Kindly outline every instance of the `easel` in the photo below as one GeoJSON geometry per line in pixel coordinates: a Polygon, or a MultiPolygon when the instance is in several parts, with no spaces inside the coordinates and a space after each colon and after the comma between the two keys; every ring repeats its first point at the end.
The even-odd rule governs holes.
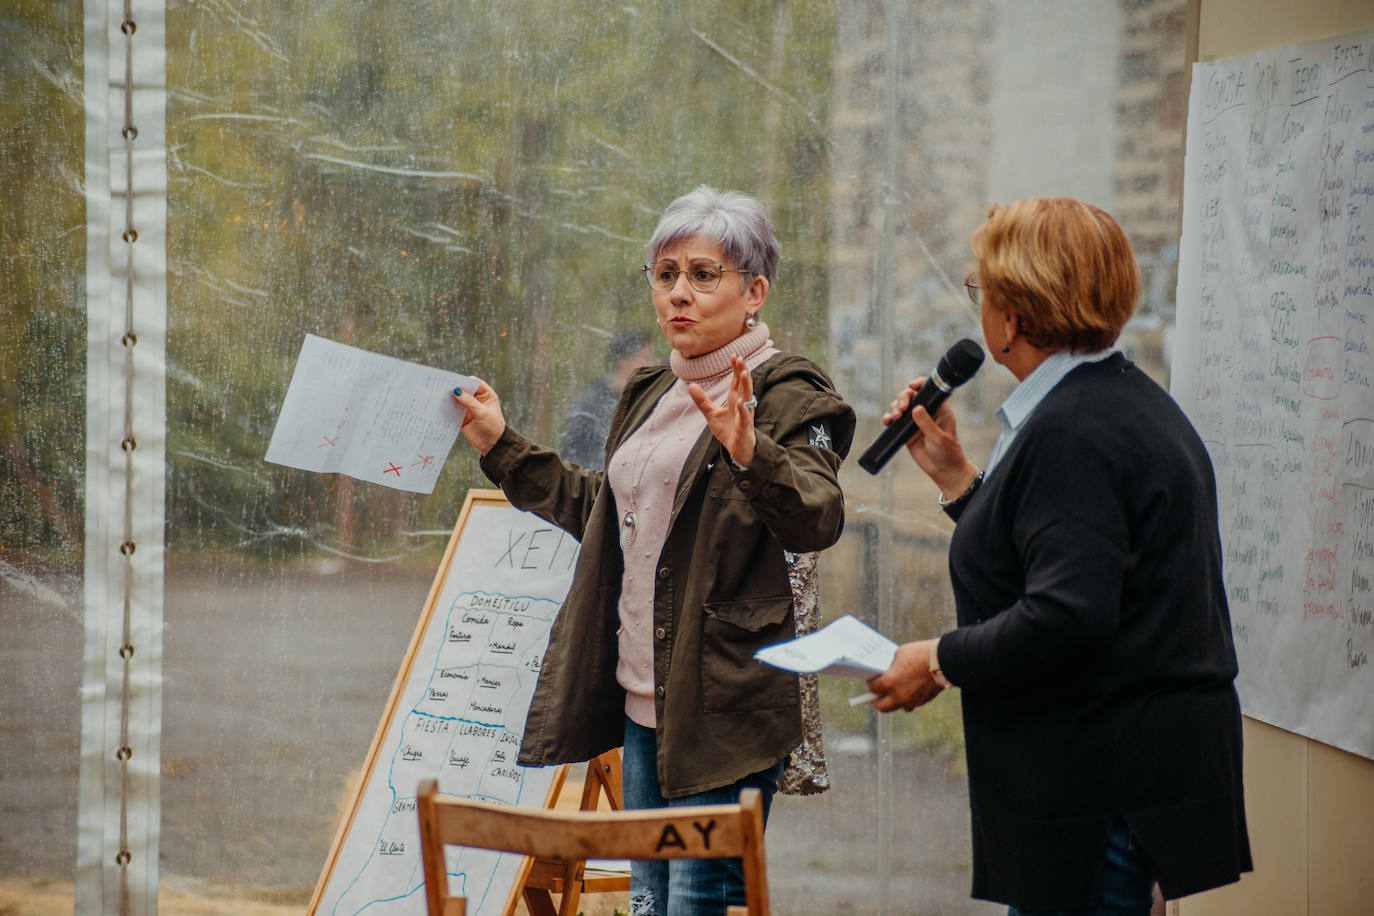
{"type": "MultiPolygon", "coordinates": [[[[522,886],[522,895],[531,916],[577,916],[581,894],[627,892],[630,882],[628,873],[587,868],[584,861],[562,863],[552,860],[536,859],[530,862],[522,886]],[[559,906],[553,904],[552,894],[560,894],[559,906]]],[[[614,749],[588,761],[579,806],[579,810],[596,810],[603,792],[612,810],[622,810],[621,759],[619,749],[614,749]]],[[[513,895],[502,916],[513,916],[517,900],[513,895]]],[[[566,768],[558,778],[559,792],[566,775],[566,768]]]]}

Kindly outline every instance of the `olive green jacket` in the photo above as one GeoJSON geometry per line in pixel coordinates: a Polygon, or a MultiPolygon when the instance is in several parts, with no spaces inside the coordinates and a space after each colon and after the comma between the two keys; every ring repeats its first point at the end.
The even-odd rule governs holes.
{"type": "MultiPolygon", "coordinates": [[[[653,613],[659,782],[664,797],[681,797],[729,784],[778,762],[802,741],[798,677],[753,660],[755,650],[796,635],[785,551],[820,550],[836,542],[843,528],[843,499],[836,472],[851,443],[856,417],[818,366],[802,357],[780,352],[754,370],[756,453],[749,469],[738,469],[708,429],[703,431],[684,464],[660,558],[653,613]]],[[[623,744],[624,692],[616,680],[618,604],[623,568],[615,500],[604,474],[567,463],[508,428],[480,465],[514,504],[563,528],[582,542],[574,579],[553,626],[528,716],[518,762],[527,766],[583,761],[623,744]]],[[[605,452],[608,457],[643,423],[676,379],[667,367],[638,369],[627,383],[611,421],[605,452]]]]}

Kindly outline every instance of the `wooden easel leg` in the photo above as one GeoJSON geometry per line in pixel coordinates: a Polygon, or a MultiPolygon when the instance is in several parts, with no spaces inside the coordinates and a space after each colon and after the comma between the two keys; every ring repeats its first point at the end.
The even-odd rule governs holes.
{"type": "Polygon", "coordinates": [[[558,912],[558,916],[578,916],[578,905],[582,894],[585,863],[580,861],[567,864],[567,879],[564,884],[564,891],[562,895],[558,912]]]}
{"type": "MultiPolygon", "coordinates": [[[[527,872],[522,891],[524,901],[532,916],[577,916],[580,899],[584,892],[585,862],[572,862],[560,867],[541,859],[537,866],[527,872]],[[551,890],[560,892],[560,905],[554,909],[551,890]]],[[[603,791],[611,810],[623,810],[621,770],[621,755],[619,749],[614,749],[588,761],[579,806],[580,810],[597,810],[603,791]]],[[[622,891],[629,886],[627,878],[612,889],[622,891]]],[[[597,891],[605,891],[604,878],[599,878],[603,886],[597,891]]]]}
{"type": "Polygon", "coordinates": [[[623,810],[622,779],[622,762],[619,750],[611,750],[588,762],[588,773],[584,788],[582,809],[593,810],[596,806],[596,789],[606,792],[607,799],[612,810],[623,810]],[[595,775],[596,787],[589,787],[586,783],[590,783],[595,775]],[[593,796],[590,805],[586,803],[590,792],[593,796]]]}
{"type": "Polygon", "coordinates": [[[523,895],[526,906],[532,916],[557,916],[557,911],[553,905],[551,895],[547,890],[532,888],[525,886],[523,895]]]}

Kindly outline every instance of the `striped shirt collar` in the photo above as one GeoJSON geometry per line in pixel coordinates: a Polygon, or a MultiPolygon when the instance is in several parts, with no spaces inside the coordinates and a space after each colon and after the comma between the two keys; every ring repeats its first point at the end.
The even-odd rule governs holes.
{"type": "Polygon", "coordinates": [[[1080,365],[1103,360],[1118,352],[1117,348],[1075,354],[1064,348],[1051,354],[1024,379],[1017,386],[997,410],[996,414],[1002,425],[1002,429],[984,473],[990,474],[1005,454],[1013,440],[1035,409],[1054,387],[1066,376],[1080,365]]]}

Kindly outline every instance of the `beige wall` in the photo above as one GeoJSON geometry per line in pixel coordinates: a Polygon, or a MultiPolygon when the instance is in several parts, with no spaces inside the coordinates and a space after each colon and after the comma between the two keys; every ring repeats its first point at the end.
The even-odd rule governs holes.
{"type": "MultiPolygon", "coordinates": [[[[1245,725],[1245,757],[1247,809],[1256,870],[1236,884],[1170,904],[1170,913],[1179,916],[1368,916],[1374,912],[1374,762],[1247,718],[1245,725]]],[[[1361,0],[1193,0],[1190,13],[1196,59],[1204,61],[1374,27],[1374,2],[1361,0]]]]}
{"type": "Polygon", "coordinates": [[[1244,731],[1247,810],[1255,870],[1238,883],[1170,904],[1170,913],[1179,916],[1367,916],[1374,911],[1374,762],[1247,718],[1244,731]]]}

